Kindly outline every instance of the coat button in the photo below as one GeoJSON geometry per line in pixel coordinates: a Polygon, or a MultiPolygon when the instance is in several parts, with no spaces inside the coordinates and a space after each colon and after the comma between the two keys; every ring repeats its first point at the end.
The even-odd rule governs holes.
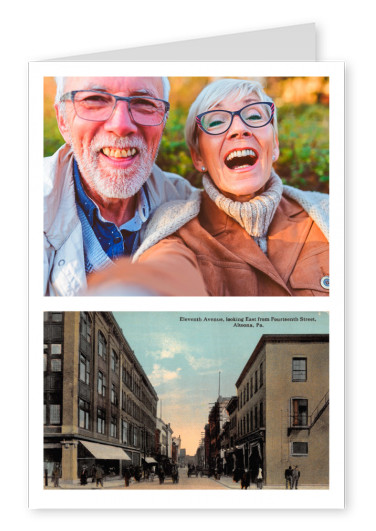
{"type": "Polygon", "coordinates": [[[119,237],[115,237],[113,241],[114,241],[114,244],[117,244],[121,242],[121,238],[119,237]]]}
{"type": "Polygon", "coordinates": [[[323,288],[329,290],[329,276],[325,276],[321,279],[320,283],[323,288]]]}
{"type": "Polygon", "coordinates": [[[65,260],[64,259],[60,259],[62,260],[59,260],[58,264],[59,266],[63,266],[65,264],[65,260]]]}

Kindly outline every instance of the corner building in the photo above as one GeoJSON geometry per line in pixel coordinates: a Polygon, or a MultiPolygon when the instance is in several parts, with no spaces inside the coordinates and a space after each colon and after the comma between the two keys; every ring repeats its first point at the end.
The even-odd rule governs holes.
{"type": "Polygon", "coordinates": [[[62,480],[75,482],[79,477],[83,466],[87,467],[90,474],[95,464],[100,464],[106,473],[123,474],[126,466],[142,464],[142,459],[155,454],[155,442],[157,395],[111,312],[45,312],[44,317],[44,469],[50,475],[56,463],[60,466],[62,480]]]}
{"type": "Polygon", "coordinates": [[[251,469],[251,479],[255,481],[260,466],[262,468],[265,484],[271,487],[279,487],[285,484],[284,472],[287,467],[298,465],[301,474],[300,485],[325,488],[329,487],[329,334],[287,334],[285,335],[263,335],[253,352],[236,383],[238,399],[237,424],[237,448],[242,449],[243,457],[242,467],[251,469]]]}

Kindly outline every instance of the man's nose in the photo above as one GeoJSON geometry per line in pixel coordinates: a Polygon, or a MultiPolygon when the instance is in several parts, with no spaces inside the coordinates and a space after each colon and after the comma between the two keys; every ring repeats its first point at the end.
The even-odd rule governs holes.
{"type": "Polygon", "coordinates": [[[250,136],[253,134],[252,129],[245,124],[242,120],[239,115],[235,115],[233,118],[232,124],[227,132],[227,137],[230,138],[245,137],[250,136]]]}
{"type": "Polygon", "coordinates": [[[118,100],[110,118],[104,123],[104,127],[107,132],[112,132],[118,136],[125,136],[137,132],[137,124],[133,120],[129,111],[128,102],[123,100],[118,100]]]}

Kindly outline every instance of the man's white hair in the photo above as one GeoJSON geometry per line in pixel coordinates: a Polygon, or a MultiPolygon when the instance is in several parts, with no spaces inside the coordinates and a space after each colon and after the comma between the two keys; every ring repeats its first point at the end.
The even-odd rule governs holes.
{"type": "MultiPolygon", "coordinates": [[[[185,127],[185,136],[188,147],[199,154],[198,135],[198,127],[196,123],[196,116],[211,109],[229,96],[231,96],[235,102],[240,100],[248,95],[255,94],[260,101],[274,102],[265,92],[262,86],[258,81],[250,80],[228,79],[220,79],[211,83],[204,88],[197,97],[191,106],[188,115],[185,127]]],[[[275,108],[272,124],[275,133],[274,138],[278,138],[277,112],[275,108]]]]}
{"type": "MultiPolygon", "coordinates": [[[[56,89],[55,104],[59,104],[61,98],[64,93],[65,85],[67,77],[55,77],[56,86],[57,88],[56,89]]],[[[163,91],[163,100],[168,101],[170,90],[170,85],[169,81],[167,77],[162,77],[163,91]]]]}

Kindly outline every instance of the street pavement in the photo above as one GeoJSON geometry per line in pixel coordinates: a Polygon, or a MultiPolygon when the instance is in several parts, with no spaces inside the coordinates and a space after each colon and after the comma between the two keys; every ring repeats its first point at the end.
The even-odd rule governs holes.
{"type": "MultiPolygon", "coordinates": [[[[125,487],[124,479],[118,477],[112,478],[106,478],[103,483],[103,487],[99,486],[97,487],[95,481],[93,484],[90,477],[88,484],[84,486],[80,485],[79,481],[75,483],[65,482],[60,480],[59,485],[59,489],[76,489],[89,490],[93,489],[97,490],[102,488],[107,489],[149,490],[198,490],[241,489],[240,480],[237,484],[231,477],[223,476],[218,480],[206,477],[192,477],[188,478],[186,469],[179,469],[179,484],[173,484],[170,476],[166,478],[164,483],[160,485],[157,475],[152,481],[142,479],[139,483],[132,479],[129,487],[125,487]]],[[[303,490],[314,489],[316,490],[328,488],[324,486],[302,485],[298,488],[303,490]]],[[[264,486],[264,490],[283,490],[286,488],[282,486],[264,486]]],[[[49,482],[49,486],[45,489],[55,489],[53,482],[49,482]]],[[[249,490],[257,490],[256,484],[251,484],[249,490]]]]}

